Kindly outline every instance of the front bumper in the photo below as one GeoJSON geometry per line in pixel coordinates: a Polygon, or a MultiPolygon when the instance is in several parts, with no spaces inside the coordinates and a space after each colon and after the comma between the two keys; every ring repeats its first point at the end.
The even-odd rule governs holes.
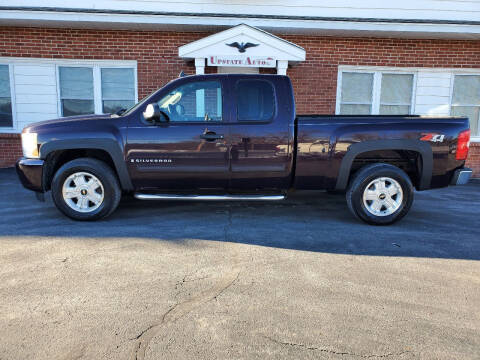
{"type": "Polygon", "coordinates": [[[464,168],[466,167],[455,170],[455,171],[450,184],[453,185],[462,185],[467,184],[470,179],[472,175],[472,170],[469,168],[464,168]]]}
{"type": "Polygon", "coordinates": [[[42,182],[43,176],[43,169],[44,161],[40,159],[34,159],[22,158],[17,161],[16,166],[16,170],[20,180],[23,186],[28,189],[38,192],[43,193],[44,191],[42,182]]]}

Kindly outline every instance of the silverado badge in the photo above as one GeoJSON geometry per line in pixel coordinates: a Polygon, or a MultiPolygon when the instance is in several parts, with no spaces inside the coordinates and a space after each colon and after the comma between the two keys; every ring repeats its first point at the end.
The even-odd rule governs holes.
{"type": "Polygon", "coordinates": [[[172,163],[172,159],[153,158],[137,158],[133,159],[133,158],[129,160],[132,163],[172,163]]]}

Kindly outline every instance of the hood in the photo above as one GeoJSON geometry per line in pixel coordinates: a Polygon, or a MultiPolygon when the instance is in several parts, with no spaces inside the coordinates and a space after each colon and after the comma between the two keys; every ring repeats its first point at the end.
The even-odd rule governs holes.
{"type": "Polygon", "coordinates": [[[53,128],[58,126],[69,125],[73,125],[79,123],[101,120],[111,119],[113,115],[109,114],[105,114],[101,115],[91,114],[93,115],[82,115],[66,117],[55,119],[37,122],[31,124],[24,128],[23,132],[35,132],[40,129],[53,128]]]}

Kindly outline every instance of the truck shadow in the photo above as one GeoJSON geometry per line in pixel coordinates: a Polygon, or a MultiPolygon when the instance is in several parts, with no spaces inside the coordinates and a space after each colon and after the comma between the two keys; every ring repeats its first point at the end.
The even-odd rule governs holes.
{"type": "Polygon", "coordinates": [[[480,183],[476,182],[465,186],[417,193],[414,205],[407,217],[397,224],[385,227],[368,226],[355,219],[348,210],[343,196],[317,192],[297,192],[284,202],[186,202],[180,201],[148,202],[125,198],[112,216],[102,221],[85,223],[72,221],[59,213],[51,202],[49,193],[45,203],[36,202],[32,193],[22,188],[11,170],[0,170],[0,237],[42,237],[129,238],[140,238],[158,241],[172,241],[188,246],[187,239],[229,242],[304,251],[377,256],[398,256],[480,260],[480,237],[478,232],[480,200],[480,183]]]}

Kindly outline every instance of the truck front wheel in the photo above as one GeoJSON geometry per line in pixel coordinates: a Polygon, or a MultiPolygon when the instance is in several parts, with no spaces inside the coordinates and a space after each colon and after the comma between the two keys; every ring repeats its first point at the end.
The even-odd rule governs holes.
{"type": "Polygon", "coordinates": [[[66,163],[58,169],[54,176],[51,187],[53,200],[57,208],[67,216],[75,220],[80,220],[85,221],[103,218],[111,214],[118,206],[121,196],[120,186],[116,176],[110,167],[103,162],[95,159],[87,158],[79,158],[66,163]]]}
{"type": "Polygon", "coordinates": [[[386,225],[394,223],[404,217],[410,209],[414,198],[413,186],[409,177],[404,171],[397,167],[383,163],[376,163],[365,166],[357,171],[351,180],[346,195],[347,202],[350,210],[354,215],[368,224],[377,225],[386,225]]]}

